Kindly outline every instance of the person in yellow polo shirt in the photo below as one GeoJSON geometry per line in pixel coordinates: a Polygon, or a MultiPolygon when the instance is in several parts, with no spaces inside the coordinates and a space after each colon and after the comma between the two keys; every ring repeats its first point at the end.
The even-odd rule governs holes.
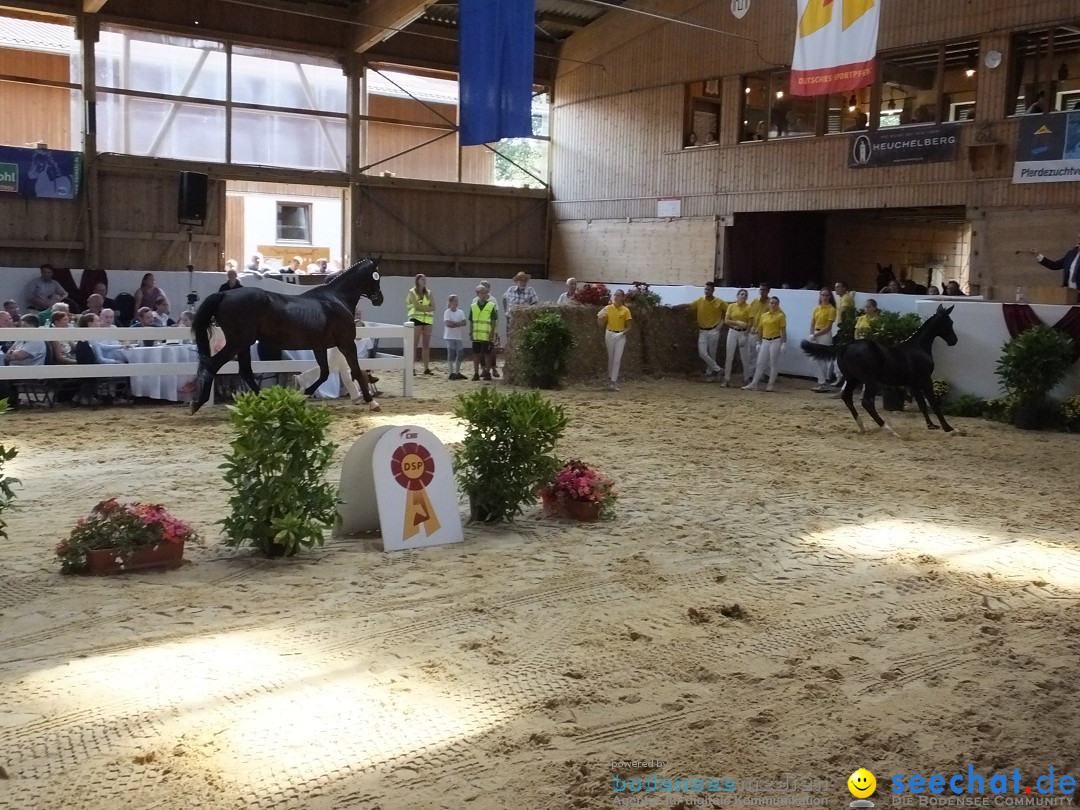
{"type": "Polygon", "coordinates": [[[759,352],[760,336],[757,326],[759,317],[768,309],[768,304],[771,288],[769,284],[763,282],[759,287],[759,297],[750,302],[749,306],[752,318],[748,341],[751,367],[749,374],[752,378],[754,373],[759,352]]]}
{"type": "Polygon", "coordinates": [[[614,294],[612,303],[604,307],[598,314],[598,324],[605,329],[605,344],[608,358],[609,390],[618,391],[618,376],[627,336],[632,324],[632,316],[629,309],[625,304],[626,297],[624,290],[617,290],[614,294]]]}
{"type": "MultiPolygon", "coordinates": [[[[837,310],[832,301],[832,293],[826,286],[819,291],[819,301],[812,313],[810,325],[810,340],[815,343],[826,345],[832,345],[832,331],[837,315],[837,310]]],[[[830,390],[827,382],[827,378],[831,361],[818,361],[818,379],[817,384],[812,390],[817,393],[825,393],[830,390]]]]}
{"type": "Polygon", "coordinates": [[[749,333],[755,317],[752,313],[748,300],[748,292],[745,288],[737,291],[736,301],[727,307],[724,323],[728,326],[723,386],[729,386],[733,362],[736,352],[740,355],[742,367],[743,385],[749,383],[752,369],[749,348],[749,333]]]}
{"type": "Polygon", "coordinates": [[[710,380],[719,380],[721,370],[715,359],[721,329],[727,307],[726,303],[714,295],[715,282],[705,282],[703,296],[690,303],[690,308],[696,315],[698,330],[698,355],[706,364],[705,379],[710,380]]]}
{"type": "Polygon", "coordinates": [[[771,296],[769,300],[768,309],[758,317],[756,329],[760,339],[760,346],[754,376],[750,383],[742,388],[745,390],[756,390],[758,383],[766,368],[769,367],[769,378],[766,391],[774,392],[775,381],[778,374],[780,357],[786,346],[787,339],[786,324],[786,316],[780,308],[777,296],[771,296]]]}
{"type": "Polygon", "coordinates": [[[866,299],[864,310],[864,314],[858,317],[855,324],[855,340],[861,340],[866,339],[872,324],[879,314],[879,310],[875,299],[866,299]]]}

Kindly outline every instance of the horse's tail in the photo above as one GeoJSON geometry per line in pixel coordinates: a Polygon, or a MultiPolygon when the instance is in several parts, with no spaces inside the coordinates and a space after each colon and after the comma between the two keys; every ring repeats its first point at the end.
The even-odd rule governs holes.
{"type": "Polygon", "coordinates": [[[801,349],[808,355],[813,358],[821,360],[828,360],[833,359],[837,356],[840,346],[819,344],[808,340],[803,340],[800,345],[801,349]]]}
{"type": "Polygon", "coordinates": [[[215,314],[226,295],[221,292],[216,292],[205,298],[196,313],[192,325],[192,330],[200,360],[210,358],[210,336],[212,332],[212,322],[215,314]]]}

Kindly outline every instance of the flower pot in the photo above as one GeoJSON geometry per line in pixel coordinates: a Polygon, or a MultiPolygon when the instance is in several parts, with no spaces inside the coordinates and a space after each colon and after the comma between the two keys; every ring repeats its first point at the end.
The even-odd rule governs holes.
{"type": "Polygon", "coordinates": [[[559,506],[558,501],[554,495],[549,492],[546,488],[541,488],[538,492],[545,514],[553,516],[559,514],[559,506]]]}
{"type": "Polygon", "coordinates": [[[883,409],[887,411],[903,411],[905,406],[906,398],[906,389],[892,386],[883,386],[881,390],[883,409]]]}
{"type": "Polygon", "coordinates": [[[560,503],[560,510],[562,515],[570,519],[586,522],[592,522],[598,520],[600,512],[600,504],[595,502],[567,500],[560,503]]]}
{"type": "Polygon", "coordinates": [[[1047,415],[1046,410],[1042,404],[1028,404],[1018,403],[1015,409],[1013,423],[1016,428],[1027,430],[1040,430],[1045,426],[1047,419],[1047,415]]]}
{"type": "Polygon", "coordinates": [[[135,549],[124,558],[118,549],[98,549],[86,551],[88,573],[95,575],[105,575],[135,571],[158,569],[170,569],[179,567],[183,562],[184,541],[174,542],[162,541],[155,546],[135,549]]]}

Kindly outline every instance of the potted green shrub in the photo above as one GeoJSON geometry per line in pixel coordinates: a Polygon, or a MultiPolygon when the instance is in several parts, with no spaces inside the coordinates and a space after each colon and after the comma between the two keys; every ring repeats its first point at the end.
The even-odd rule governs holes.
{"type": "MultiPolygon", "coordinates": [[[[872,322],[866,338],[882,346],[891,347],[901,344],[913,335],[922,324],[922,320],[917,313],[902,314],[882,309],[872,322]]],[[[906,389],[890,386],[881,386],[882,407],[887,411],[903,411],[907,396],[906,389]]]]}
{"type": "Polygon", "coordinates": [[[490,522],[510,521],[527,506],[535,502],[537,490],[552,480],[562,465],[553,452],[568,423],[565,411],[535,391],[502,393],[491,387],[484,387],[471,394],[459,396],[453,414],[467,424],[465,437],[454,458],[454,470],[461,489],[469,498],[471,520],[490,522]]]}
{"type": "MultiPolygon", "coordinates": [[[[0,539],[7,539],[6,528],[6,522],[3,516],[4,511],[10,506],[15,497],[13,486],[21,482],[16,478],[2,475],[4,464],[17,456],[18,452],[14,447],[10,447],[0,444],[0,539]]],[[[0,415],[4,414],[8,408],[7,399],[0,399],[0,415]]]]}
{"type": "Polygon", "coordinates": [[[1073,362],[1072,341],[1065,333],[1046,325],[1039,325],[1021,332],[1004,346],[996,368],[996,374],[1007,393],[1015,397],[1016,407],[1013,424],[1020,429],[1039,429],[1045,425],[1048,416],[1047,397],[1051,390],[1062,381],[1073,362]]]}
{"type": "Polygon", "coordinates": [[[527,382],[532,386],[543,389],[555,388],[566,373],[570,352],[575,344],[575,339],[572,331],[562,316],[556,312],[548,312],[538,316],[523,330],[518,347],[522,365],[522,372],[527,382]]]}
{"type": "Polygon", "coordinates": [[[311,405],[298,390],[275,386],[262,391],[237,394],[229,409],[235,437],[223,464],[225,482],[234,489],[229,504],[232,513],[221,521],[225,544],[236,547],[250,544],[269,557],[292,556],[300,549],[323,544],[324,530],[334,525],[338,500],[336,487],[326,481],[325,475],[335,447],[326,437],[331,417],[326,407],[311,405]]]}

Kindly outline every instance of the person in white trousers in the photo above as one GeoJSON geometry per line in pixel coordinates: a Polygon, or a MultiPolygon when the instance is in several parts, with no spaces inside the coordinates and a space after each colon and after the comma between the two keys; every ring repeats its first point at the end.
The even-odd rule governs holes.
{"type": "MultiPolygon", "coordinates": [[[[831,345],[833,341],[832,336],[832,330],[838,313],[833,303],[832,294],[826,286],[819,291],[819,301],[811,316],[809,337],[812,342],[823,345],[831,345]]],[[[832,360],[818,361],[817,384],[812,390],[817,393],[825,393],[830,390],[827,380],[832,360]]]]}
{"type": "Polygon", "coordinates": [[[748,301],[748,292],[745,288],[737,291],[736,301],[727,307],[724,323],[728,326],[723,385],[729,387],[733,363],[736,352],[740,355],[742,367],[743,385],[748,384],[752,376],[752,368],[749,345],[750,329],[754,320],[748,301]]]}
{"type": "Polygon", "coordinates": [[[612,303],[604,307],[598,314],[598,324],[605,329],[605,343],[608,359],[609,390],[618,391],[618,377],[627,336],[632,324],[632,316],[625,304],[625,294],[624,290],[617,290],[614,295],[612,303]]]}
{"type": "Polygon", "coordinates": [[[775,382],[778,375],[780,357],[786,346],[787,339],[786,324],[786,316],[779,307],[779,299],[774,296],[769,298],[768,310],[762,313],[755,328],[761,341],[753,379],[743,390],[755,390],[766,368],[769,368],[769,378],[766,391],[770,392],[774,391],[775,382]]]}
{"type": "Polygon", "coordinates": [[[706,367],[705,376],[706,380],[716,381],[720,379],[721,369],[715,359],[720,337],[720,333],[727,307],[726,303],[714,295],[715,283],[711,281],[704,284],[704,295],[689,304],[691,311],[695,313],[698,330],[698,352],[706,367]]]}
{"type": "Polygon", "coordinates": [[[752,378],[756,369],[756,365],[760,347],[760,334],[756,328],[758,318],[767,310],[771,288],[769,284],[763,282],[759,287],[759,297],[749,304],[752,317],[751,324],[751,330],[748,337],[748,341],[751,367],[749,373],[752,378]]]}

